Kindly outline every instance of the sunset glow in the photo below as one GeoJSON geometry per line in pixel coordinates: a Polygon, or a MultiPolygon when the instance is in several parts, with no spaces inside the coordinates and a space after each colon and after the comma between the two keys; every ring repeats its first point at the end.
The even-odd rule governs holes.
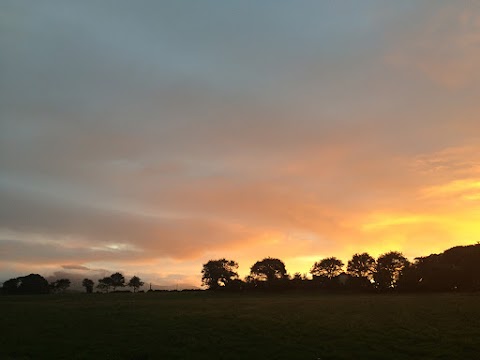
{"type": "Polygon", "coordinates": [[[373,1],[317,2],[265,1],[146,2],[120,1],[88,2],[76,1],[7,1],[0,5],[0,170],[0,281],[31,272],[49,275],[70,274],[95,278],[117,271],[160,286],[200,286],[202,264],[211,259],[224,258],[237,260],[241,276],[247,275],[253,262],[268,256],[283,259],[289,273],[308,273],[314,262],[333,255],[347,262],[355,252],[368,252],[374,257],[391,250],[401,251],[409,259],[480,241],[480,4],[470,1],[431,1],[373,1]]]}

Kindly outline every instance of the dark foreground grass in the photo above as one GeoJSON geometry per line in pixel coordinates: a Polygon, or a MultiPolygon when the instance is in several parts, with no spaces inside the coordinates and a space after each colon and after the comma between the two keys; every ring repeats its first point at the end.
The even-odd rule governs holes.
{"type": "Polygon", "coordinates": [[[0,297],[1,334],[0,339],[0,359],[245,359],[443,359],[480,359],[480,295],[456,294],[406,295],[338,295],[304,294],[212,294],[207,292],[185,293],[93,294],[0,297]]]}

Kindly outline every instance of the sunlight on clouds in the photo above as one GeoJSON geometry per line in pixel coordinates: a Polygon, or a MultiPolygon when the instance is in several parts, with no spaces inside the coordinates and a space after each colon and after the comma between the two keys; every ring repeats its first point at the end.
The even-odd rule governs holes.
{"type": "Polygon", "coordinates": [[[372,223],[367,223],[362,227],[362,231],[374,240],[365,247],[372,255],[377,256],[381,253],[393,250],[405,251],[407,255],[419,256],[424,253],[437,252],[456,245],[465,245],[474,243],[480,239],[480,212],[476,209],[464,209],[458,212],[446,212],[447,205],[439,209],[432,209],[429,214],[410,215],[392,214],[380,216],[372,223]]]}
{"type": "Polygon", "coordinates": [[[132,244],[124,243],[110,243],[100,246],[92,246],[91,245],[90,250],[94,251],[103,252],[109,252],[113,254],[118,254],[122,253],[126,254],[130,254],[133,256],[131,257],[141,255],[139,254],[143,252],[143,250],[136,246],[132,244]],[[136,253],[137,255],[134,254],[136,253]]]}
{"type": "Polygon", "coordinates": [[[457,180],[451,181],[445,184],[430,187],[423,190],[422,193],[424,197],[445,197],[452,196],[468,200],[474,200],[480,196],[480,180],[476,179],[463,179],[461,180],[457,180]]]}
{"type": "Polygon", "coordinates": [[[466,176],[473,177],[480,173],[480,162],[478,155],[480,152],[479,139],[475,138],[469,141],[475,143],[473,144],[461,146],[451,147],[438,151],[432,154],[423,154],[415,158],[413,163],[416,170],[423,174],[437,174],[435,175],[442,174],[449,178],[453,177],[458,179],[466,176]]]}
{"type": "Polygon", "coordinates": [[[463,194],[462,199],[470,201],[476,201],[480,200],[480,192],[476,194],[464,195],[463,194]]]}
{"type": "Polygon", "coordinates": [[[384,214],[380,215],[374,215],[371,222],[362,225],[362,231],[370,231],[393,226],[400,225],[408,224],[423,223],[433,221],[435,217],[428,215],[412,215],[390,214],[384,214]]]}
{"type": "Polygon", "coordinates": [[[408,240],[406,235],[397,231],[398,232],[392,233],[387,232],[383,234],[372,244],[370,244],[361,251],[364,252],[368,252],[372,256],[376,258],[382,254],[392,251],[399,251],[404,252],[408,244],[408,240]]]}

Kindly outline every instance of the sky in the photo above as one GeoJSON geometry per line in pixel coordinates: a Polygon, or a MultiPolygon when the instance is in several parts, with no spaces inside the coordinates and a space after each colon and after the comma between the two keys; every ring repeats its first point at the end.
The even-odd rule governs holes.
{"type": "Polygon", "coordinates": [[[283,259],[289,273],[307,273],[315,261],[335,255],[346,263],[354,253],[367,251],[375,257],[390,250],[400,251],[410,259],[478,241],[480,234],[480,3],[472,0],[342,1],[186,1],[60,0],[30,1],[0,0],[0,281],[34,272],[45,276],[100,277],[118,271],[160,285],[200,286],[202,265],[210,259],[227,258],[239,262],[239,274],[244,277],[253,263],[268,256],[283,259]]]}

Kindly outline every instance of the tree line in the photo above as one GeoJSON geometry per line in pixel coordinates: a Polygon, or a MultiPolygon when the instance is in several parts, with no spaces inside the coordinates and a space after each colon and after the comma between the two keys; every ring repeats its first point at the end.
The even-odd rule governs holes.
{"type": "Polygon", "coordinates": [[[475,245],[454,247],[441,253],[417,258],[411,263],[401,252],[391,251],[381,255],[376,259],[367,253],[354,254],[346,265],[339,259],[335,257],[329,257],[321,259],[313,264],[310,270],[311,280],[304,274],[296,273],[292,275],[288,274],[284,263],[279,259],[269,257],[257,262],[251,266],[249,275],[242,280],[237,273],[238,263],[233,260],[221,259],[209,261],[203,265],[202,274],[202,283],[210,290],[250,291],[257,290],[315,289],[361,291],[408,291],[412,292],[433,291],[480,291],[480,243],[475,245]]]}
{"type": "MultiPolygon", "coordinates": [[[[38,294],[59,293],[64,292],[71,286],[71,280],[64,278],[49,283],[45,278],[38,274],[31,274],[29,275],[10,279],[4,282],[1,291],[2,294],[38,294]]],[[[124,276],[121,273],[117,272],[109,276],[99,279],[96,287],[98,291],[107,293],[111,291],[117,291],[121,288],[128,287],[132,288],[133,292],[137,292],[144,284],[139,277],[133,276],[127,283],[124,276]]],[[[87,293],[92,293],[94,289],[95,283],[93,280],[86,278],[82,280],[82,285],[87,293]]]]}
{"type": "MultiPolygon", "coordinates": [[[[475,245],[453,247],[441,253],[416,258],[411,263],[401,252],[391,251],[381,255],[376,259],[367,253],[354,254],[346,265],[337,257],[326,257],[314,263],[310,269],[311,279],[305,274],[296,273],[292,275],[288,274],[284,262],[279,259],[269,257],[259,261],[251,266],[249,275],[242,280],[237,273],[238,263],[233,260],[221,259],[207,261],[202,268],[202,284],[210,290],[239,291],[272,290],[316,290],[320,289],[334,291],[346,290],[351,291],[408,291],[412,292],[443,291],[480,291],[480,242],[475,245]]],[[[65,278],[50,282],[37,273],[10,279],[4,282],[0,294],[41,294],[65,292],[71,286],[71,281],[65,278]]],[[[117,272],[109,276],[99,279],[96,286],[98,292],[114,292],[129,286],[135,293],[145,284],[138,276],[134,276],[127,282],[121,273],[117,272]]],[[[95,281],[86,278],[81,282],[87,293],[93,293],[95,286],[95,281]]]]}

